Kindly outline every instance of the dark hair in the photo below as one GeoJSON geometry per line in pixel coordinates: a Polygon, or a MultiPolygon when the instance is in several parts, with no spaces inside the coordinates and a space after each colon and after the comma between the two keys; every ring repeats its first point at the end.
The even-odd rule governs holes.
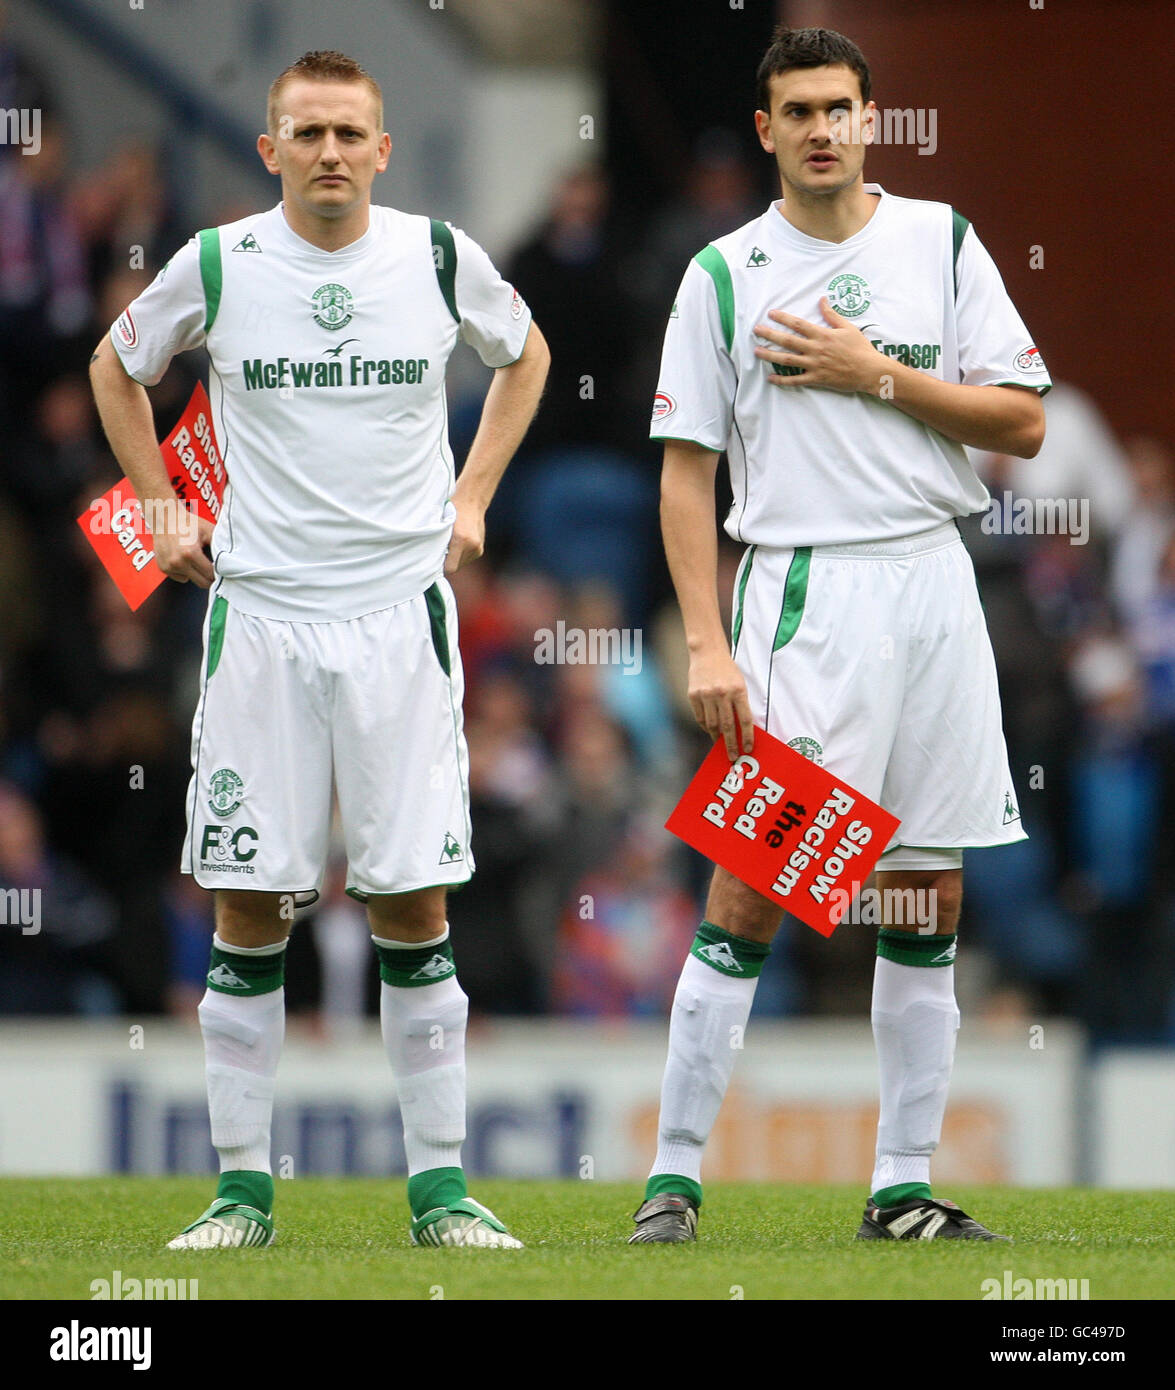
{"type": "Polygon", "coordinates": [[[812,68],[830,65],[845,65],[855,73],[860,83],[862,104],[868,103],[872,94],[869,69],[863,54],[853,42],[836,31],[820,28],[792,29],[782,23],[773,34],[772,40],[761,61],[757,73],[757,96],[759,109],[770,112],[770,78],[787,71],[799,68],[812,68]]]}

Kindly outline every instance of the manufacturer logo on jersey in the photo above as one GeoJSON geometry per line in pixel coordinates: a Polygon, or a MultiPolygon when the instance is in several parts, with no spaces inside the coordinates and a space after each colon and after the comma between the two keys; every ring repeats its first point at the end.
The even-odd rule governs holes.
{"type": "Polygon", "coordinates": [[[247,982],[243,980],[225,963],[221,963],[209,972],[207,978],[208,983],[222,990],[244,990],[248,988],[247,982]]]}
{"type": "Polygon", "coordinates": [[[328,283],[315,291],[312,297],[313,317],[315,322],[325,329],[332,331],[342,329],[352,321],[354,304],[352,293],[345,287],[336,283],[328,283]]]}
{"type": "Polygon", "coordinates": [[[858,317],[866,311],[871,303],[870,296],[871,292],[865,280],[857,274],[843,273],[833,278],[827,288],[827,293],[833,308],[843,316],[851,318],[858,317]]]}
{"type": "Polygon", "coordinates": [[[1033,371],[1046,371],[1045,365],[1039,350],[1036,346],[1030,344],[1018,353],[1014,359],[1014,365],[1017,370],[1028,372],[1033,371]]]}
{"type": "Polygon", "coordinates": [[[137,346],[137,330],[128,307],[119,317],[115,326],[119,337],[126,347],[131,348],[137,346]]]}
{"type": "Polygon", "coordinates": [[[718,942],[697,949],[694,954],[723,971],[729,973],[745,973],[741,964],[734,955],[729,945],[724,942],[718,942]]]}
{"type": "Polygon", "coordinates": [[[679,317],[678,303],[674,300],[669,316],[670,319],[675,319],[679,317]]]}
{"type": "Polygon", "coordinates": [[[242,803],[244,783],[242,778],[231,768],[222,768],[214,772],[211,776],[209,805],[218,816],[227,817],[235,813],[242,803]]]}
{"type": "Polygon", "coordinates": [[[816,740],[808,737],[798,737],[789,741],[787,746],[793,749],[806,758],[819,766],[823,766],[822,760],[823,748],[816,740]]]}
{"type": "Polygon", "coordinates": [[[460,861],[464,858],[461,845],[451,833],[446,832],[444,845],[438,863],[443,864],[460,861]]]}
{"type": "Polygon", "coordinates": [[[443,955],[437,952],[426,963],[408,977],[413,980],[421,979],[432,980],[439,979],[455,972],[455,963],[443,955]]]}
{"type": "Polygon", "coordinates": [[[665,418],[674,412],[676,408],[676,402],[669,394],[662,392],[657,392],[655,396],[652,415],[653,420],[657,421],[665,418]]]}
{"type": "Polygon", "coordinates": [[[771,258],[758,247],[754,246],[746,264],[746,268],[757,268],[771,263],[771,258]]]}
{"type": "Polygon", "coordinates": [[[516,288],[513,292],[510,309],[511,317],[516,320],[521,318],[524,311],[525,305],[523,300],[516,288]]]}
{"type": "Polygon", "coordinates": [[[250,252],[261,253],[261,249],[252,233],[247,233],[237,245],[232,248],[234,252],[250,252]]]}
{"type": "Polygon", "coordinates": [[[1003,824],[1007,824],[1020,819],[1020,813],[1014,802],[1011,791],[1006,791],[1005,796],[1005,803],[1003,815],[1003,824]]]}

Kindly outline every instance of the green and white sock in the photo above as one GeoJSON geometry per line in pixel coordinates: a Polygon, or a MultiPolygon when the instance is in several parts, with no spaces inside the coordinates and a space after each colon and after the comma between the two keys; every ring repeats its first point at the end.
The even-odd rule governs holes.
{"type": "Polygon", "coordinates": [[[657,1152],[646,1188],[646,1198],[666,1192],[681,1192],[701,1203],[701,1166],[703,1150],[723,1100],[743,1038],[760,972],[771,948],[729,933],[709,921],[702,922],[684,966],[674,998],[670,1023],[668,1057],[662,1085],[657,1152]]]}
{"type": "Polygon", "coordinates": [[[460,1154],[465,1135],[465,1067],[464,1050],[468,1000],[457,980],[447,925],[444,933],[433,941],[415,944],[373,937],[380,963],[381,1034],[397,1085],[409,1172],[408,1195],[414,1218],[439,1206],[447,1206],[467,1194],[460,1154]]]}
{"type": "Polygon", "coordinates": [[[284,983],[285,941],[261,948],[237,948],[214,936],[206,992],[197,1010],[203,1037],[212,1141],[217,1150],[222,1176],[217,1196],[231,1196],[268,1213],[272,1210],[271,1123],[276,1072],[284,1037],[284,983]]]}
{"type": "Polygon", "coordinates": [[[879,932],[871,1013],[880,1073],[880,1111],[875,1166],[871,1181],[872,1200],[882,1207],[930,1196],[930,1159],[940,1140],[960,1018],[954,992],[955,936],[919,936],[911,932],[885,928],[879,932]]]}

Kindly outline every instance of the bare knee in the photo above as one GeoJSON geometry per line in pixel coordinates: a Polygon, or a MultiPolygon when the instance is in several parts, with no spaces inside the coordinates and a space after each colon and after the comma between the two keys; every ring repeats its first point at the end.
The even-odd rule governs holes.
{"type": "Polygon", "coordinates": [[[962,868],[938,870],[896,870],[876,873],[876,881],[880,894],[883,923],[889,929],[914,931],[922,934],[949,935],[956,932],[960,916],[963,888],[962,868]]]}
{"type": "Polygon", "coordinates": [[[446,890],[442,887],[433,887],[400,894],[371,896],[367,903],[368,920],[373,934],[383,939],[410,942],[421,942],[433,940],[442,935],[446,927],[446,890]]]}
{"type": "Polygon", "coordinates": [[[216,934],[227,944],[249,949],[278,943],[288,937],[292,924],[294,899],[288,894],[231,890],[217,890],[215,897],[216,934]]]}
{"type": "Polygon", "coordinates": [[[706,920],[730,933],[764,945],[771,943],[783,919],[780,908],[724,869],[716,866],[706,907],[706,920]]]}

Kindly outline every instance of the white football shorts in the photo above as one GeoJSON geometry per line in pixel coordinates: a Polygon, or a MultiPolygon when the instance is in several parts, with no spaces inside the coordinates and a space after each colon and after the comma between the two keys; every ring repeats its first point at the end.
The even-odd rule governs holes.
{"type": "MultiPolygon", "coordinates": [[[[889,542],[789,549],[749,548],[736,575],[732,643],[735,659],[746,680],[754,723],[831,771],[902,820],[881,867],[905,867],[898,846],[943,851],[1009,843],[1025,839],[1007,758],[994,660],[970,558],[953,521],[915,536],[889,542]]],[[[940,866],[961,865],[959,852],[940,866]]]]}
{"type": "Polygon", "coordinates": [[[441,577],[425,593],[395,606],[341,622],[288,622],[241,613],[214,589],[205,621],[203,679],[193,725],[187,832],[181,868],[205,888],[289,892],[308,902],[324,882],[332,812],[332,779],[337,795],[348,863],[347,890],[357,897],[467,882],[473,871],[468,786],[468,755],[462,722],[463,674],[458,646],[456,605],[448,582],[441,577]]]}

